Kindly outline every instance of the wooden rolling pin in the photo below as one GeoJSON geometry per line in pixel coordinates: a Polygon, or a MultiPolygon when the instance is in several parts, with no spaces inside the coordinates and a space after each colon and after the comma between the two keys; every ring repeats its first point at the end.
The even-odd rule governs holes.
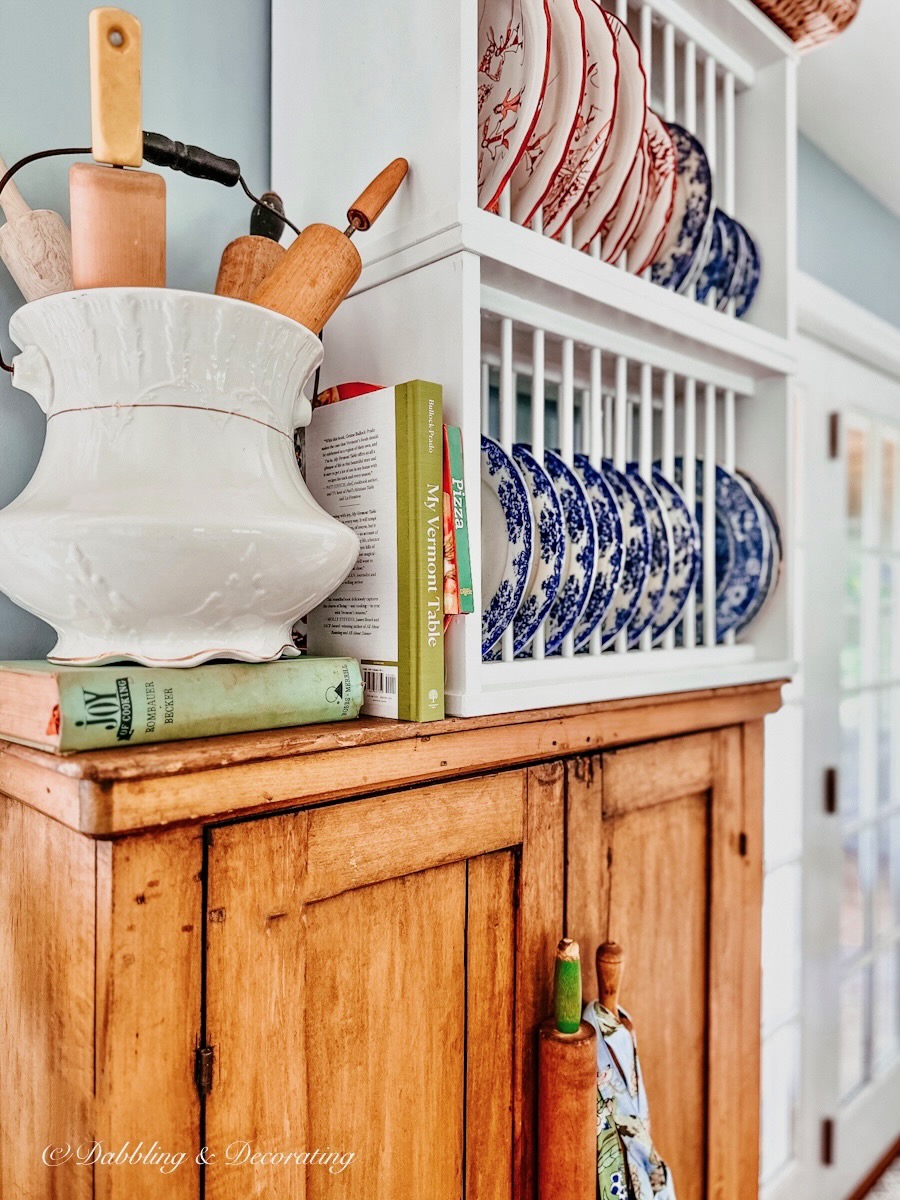
{"type": "Polygon", "coordinates": [[[601,1005],[617,1017],[619,1013],[619,992],[624,966],[624,949],[616,942],[607,942],[598,947],[596,955],[596,964],[599,1000],[601,1005]]]}
{"type": "Polygon", "coordinates": [[[92,151],[96,164],[82,163],[71,166],[69,177],[74,287],[166,286],[165,183],[160,174],[116,168],[139,167],[144,156],[141,102],[141,22],[134,16],[117,8],[96,8],[89,14],[92,130],[92,151]]]}
{"type": "MultiPolygon", "coordinates": [[[[287,249],[278,243],[284,228],[284,221],[269,209],[256,204],[251,215],[250,234],[234,239],[223,251],[215,287],[215,294],[249,301],[262,283],[272,272],[287,249]]],[[[275,192],[267,192],[260,198],[283,214],[282,200],[275,192]]]]}
{"type": "Polygon", "coordinates": [[[350,240],[354,232],[367,230],[396,192],[409,168],[405,159],[396,159],[372,181],[348,211],[349,225],[344,232],[325,224],[310,224],[296,239],[270,275],[252,296],[253,302],[293,318],[317,334],[321,331],[358,279],[361,271],[360,255],[350,240]]]}
{"type": "Polygon", "coordinates": [[[597,1076],[596,1033],[592,1026],[581,1020],[581,969],[578,943],[563,938],[557,949],[554,1000],[555,1016],[545,1021],[539,1029],[538,1069],[538,1200],[594,1200],[597,1183],[597,1076]]]}
{"type": "MultiPolygon", "coordinates": [[[[0,205],[7,221],[0,228],[0,256],[26,301],[72,289],[71,236],[63,218],[56,212],[48,210],[32,210],[11,179],[0,193],[0,205]]],[[[7,166],[0,157],[0,179],[6,172],[7,166]]]]}

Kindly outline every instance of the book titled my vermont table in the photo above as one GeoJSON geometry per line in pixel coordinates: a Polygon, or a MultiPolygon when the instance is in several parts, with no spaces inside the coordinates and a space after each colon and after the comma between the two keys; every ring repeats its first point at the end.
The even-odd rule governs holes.
{"type": "Polygon", "coordinates": [[[80,751],[289,727],[358,717],[364,693],[359,663],[353,657],[302,658],[258,664],[216,663],[185,669],[141,667],[129,664],[91,667],[60,666],[44,661],[0,662],[0,738],[63,754],[80,751]]]}
{"type": "Polygon", "coordinates": [[[317,654],[350,653],[361,660],[365,687],[364,714],[418,721],[440,720],[444,714],[443,647],[443,566],[442,391],[440,385],[417,380],[350,398],[316,409],[305,433],[304,473],[312,495],[325,510],[357,532],[360,544],[359,558],[345,582],[308,617],[308,645],[317,654]]]}

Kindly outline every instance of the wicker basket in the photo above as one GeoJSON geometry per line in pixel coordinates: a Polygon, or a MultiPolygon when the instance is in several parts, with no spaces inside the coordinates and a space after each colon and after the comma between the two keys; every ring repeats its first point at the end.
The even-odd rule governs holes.
{"type": "Polygon", "coordinates": [[[806,50],[834,38],[846,28],[857,14],[861,0],[754,0],[758,7],[790,37],[801,49],[806,50]]]}

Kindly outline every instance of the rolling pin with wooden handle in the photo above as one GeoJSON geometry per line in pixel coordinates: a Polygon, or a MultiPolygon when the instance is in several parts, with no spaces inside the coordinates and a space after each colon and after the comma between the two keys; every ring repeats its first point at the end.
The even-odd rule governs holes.
{"type": "Polygon", "coordinates": [[[578,943],[563,938],[557,949],[555,987],[555,1016],[545,1021],[539,1031],[538,1068],[538,1200],[592,1200],[596,1192],[597,1168],[597,1064],[596,1033],[591,1025],[581,1020],[581,969],[578,943]]]}
{"type": "MultiPolygon", "coordinates": [[[[222,255],[215,287],[215,294],[249,301],[258,288],[274,269],[287,250],[279,242],[285,223],[269,208],[256,204],[251,215],[250,234],[236,238],[227,245],[222,255]]],[[[260,199],[283,213],[281,197],[273,192],[265,192],[260,199]]]]}
{"type": "MultiPolygon", "coordinates": [[[[14,183],[10,180],[0,194],[0,204],[7,221],[0,228],[0,256],[27,302],[72,289],[71,235],[62,217],[52,210],[32,210],[14,183]]],[[[6,174],[7,166],[0,157],[0,177],[6,174]]]]}
{"type": "Polygon", "coordinates": [[[89,15],[93,163],[73,164],[69,176],[74,284],[76,288],[123,286],[166,286],[165,182],[159,174],[126,168],[140,166],[144,156],[141,99],[141,22],[134,16],[117,8],[96,8],[89,15]]]}
{"type": "Polygon", "coordinates": [[[617,1017],[619,1013],[618,997],[624,966],[624,949],[616,942],[607,942],[598,947],[596,955],[596,965],[600,1004],[617,1017]]]}
{"type": "Polygon", "coordinates": [[[325,224],[310,224],[294,241],[273,271],[251,297],[252,302],[289,316],[318,335],[359,278],[362,265],[360,256],[350,239],[355,231],[367,230],[396,192],[409,167],[405,159],[396,159],[372,181],[348,211],[349,225],[344,232],[325,224]]]}

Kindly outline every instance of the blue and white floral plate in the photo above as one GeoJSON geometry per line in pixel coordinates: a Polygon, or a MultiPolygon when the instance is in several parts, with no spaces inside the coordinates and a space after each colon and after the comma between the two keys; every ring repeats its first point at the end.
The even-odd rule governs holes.
{"type": "Polygon", "coordinates": [[[533,521],[527,489],[519,471],[511,459],[496,441],[482,434],[481,443],[481,529],[483,610],[482,617],[482,654],[485,658],[513,620],[525,593],[533,559],[533,521]]]}
{"type": "Polygon", "coordinates": [[[631,480],[613,466],[612,459],[603,459],[602,472],[614,495],[621,516],[624,556],[622,573],[611,604],[603,623],[602,648],[612,646],[621,631],[627,627],[638,605],[650,568],[651,541],[648,520],[641,500],[631,480]]]}
{"type": "Polygon", "coordinates": [[[771,597],[779,581],[783,559],[783,545],[780,524],[776,514],[769,500],[757,483],[745,471],[737,470],[739,480],[748,486],[761,506],[765,515],[769,531],[772,550],[770,566],[756,599],[748,609],[736,628],[736,632],[741,633],[755,618],[771,597]]]}
{"type": "Polygon", "coordinates": [[[740,243],[740,253],[734,281],[730,290],[730,297],[735,300],[735,316],[740,317],[744,316],[752,304],[760,281],[761,267],[759,252],[754,240],[740,222],[733,221],[740,243]]]}
{"type": "Polygon", "coordinates": [[[597,534],[591,505],[581,481],[557,453],[547,450],[545,454],[545,466],[562,505],[567,546],[561,587],[548,615],[545,630],[545,653],[550,654],[558,652],[567,635],[573,631],[590,598],[596,571],[597,534]]]}
{"type": "Polygon", "coordinates": [[[730,219],[721,209],[715,209],[713,215],[712,236],[705,260],[697,282],[696,299],[704,304],[710,291],[715,291],[717,306],[723,307],[727,301],[728,288],[735,273],[738,248],[737,236],[730,219]]]}
{"type": "Polygon", "coordinates": [[[679,290],[684,283],[707,234],[712,207],[712,176],[708,159],[700,141],[680,125],[670,123],[668,127],[674,143],[676,159],[676,183],[673,210],[665,236],[651,268],[651,279],[660,285],[675,291],[679,290]]]}
{"type": "Polygon", "coordinates": [[[575,650],[586,646],[592,634],[609,609],[622,574],[624,556],[621,515],[610,485],[602,473],[593,467],[586,455],[575,455],[574,465],[591,502],[597,533],[597,567],[594,585],[587,605],[575,628],[575,650]]]}
{"type": "Polygon", "coordinates": [[[517,656],[524,654],[551,607],[560,589],[566,551],[566,542],[562,506],[549,476],[533,455],[529,446],[517,443],[513,448],[513,459],[518,467],[528,490],[534,523],[535,554],[524,598],[514,619],[514,651],[517,656]]]}
{"type": "Polygon", "coordinates": [[[698,574],[701,560],[701,545],[700,530],[679,487],[664,476],[659,465],[655,463],[652,477],[654,488],[667,514],[672,536],[672,558],[668,590],[653,623],[653,641],[657,642],[671,625],[679,618],[698,574]]]}
{"type": "Polygon", "coordinates": [[[650,533],[650,568],[636,608],[628,627],[628,646],[633,649],[638,645],[643,631],[648,628],[660,612],[668,589],[672,554],[672,535],[667,515],[653,486],[641,474],[635,461],[626,466],[626,474],[640,496],[645,512],[650,533]]]}
{"type": "MultiPolygon", "coordinates": [[[[728,631],[737,627],[756,599],[770,568],[772,546],[764,511],[749,486],[717,464],[716,469],[715,521],[716,537],[716,641],[721,640],[728,631]]],[[[699,528],[703,528],[704,489],[702,460],[696,460],[696,496],[695,513],[699,528]]],[[[702,559],[697,578],[697,620],[698,640],[702,633],[703,599],[703,566],[702,559]]],[[[675,462],[676,483],[682,484],[684,463],[679,457],[675,462]]]]}

